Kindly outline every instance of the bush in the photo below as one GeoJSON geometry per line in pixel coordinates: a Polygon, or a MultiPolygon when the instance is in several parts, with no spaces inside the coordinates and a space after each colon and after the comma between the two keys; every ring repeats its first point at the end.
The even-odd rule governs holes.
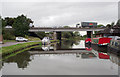
{"type": "Polygon", "coordinates": [[[7,30],[5,30],[3,34],[3,39],[6,40],[15,40],[15,35],[14,37],[13,31],[7,30]]]}

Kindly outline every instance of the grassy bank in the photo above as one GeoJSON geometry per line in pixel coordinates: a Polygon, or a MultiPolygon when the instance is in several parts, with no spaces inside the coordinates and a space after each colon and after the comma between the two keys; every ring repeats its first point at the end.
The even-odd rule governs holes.
{"type": "Polygon", "coordinates": [[[83,38],[79,37],[73,37],[69,38],[62,38],[62,40],[81,40],[83,38]]]}
{"type": "Polygon", "coordinates": [[[59,40],[49,40],[52,42],[59,42],[59,40]]]}
{"type": "Polygon", "coordinates": [[[24,37],[26,38],[30,41],[41,41],[41,39],[37,37],[33,37],[27,36],[29,37],[24,37]]]}
{"type": "Polygon", "coordinates": [[[20,52],[13,53],[4,57],[3,56],[1,60],[0,58],[0,61],[3,60],[7,59],[13,56],[16,56],[18,54],[31,49],[36,47],[40,47],[41,45],[42,44],[39,45],[30,47],[23,50],[18,51],[20,52]]]}
{"type": "MultiPolygon", "coordinates": [[[[29,41],[42,41],[37,37],[33,37],[27,36],[23,38],[29,39],[27,40],[29,41]]],[[[16,40],[3,40],[3,43],[10,42],[16,42],[16,40]]]]}
{"type": "Polygon", "coordinates": [[[5,47],[2,47],[2,52],[0,52],[1,53],[3,54],[1,55],[10,54],[16,51],[22,50],[28,47],[29,48],[30,47],[38,44],[38,45],[42,43],[40,42],[29,42],[27,43],[18,44],[14,45],[5,47]]]}
{"type": "Polygon", "coordinates": [[[3,43],[10,42],[17,42],[14,40],[3,40],[3,43]]]}
{"type": "MultiPolygon", "coordinates": [[[[10,46],[4,47],[3,46],[1,50],[0,48],[0,54],[2,54],[3,58],[2,56],[2,60],[3,60],[16,55],[20,53],[31,49],[32,48],[39,47],[43,44],[40,42],[28,42],[26,43],[18,44],[10,46]]],[[[59,40],[51,40],[51,42],[59,42],[59,40]]]]}
{"type": "MultiPolygon", "coordinates": [[[[4,47],[2,47],[2,51],[0,51],[0,55],[1,53],[4,54],[8,54],[18,50],[23,49],[27,47],[33,46],[39,44],[43,44],[40,42],[26,42],[28,43],[23,43],[10,46],[4,47]]],[[[51,40],[51,42],[58,42],[60,40],[51,40]]]]}

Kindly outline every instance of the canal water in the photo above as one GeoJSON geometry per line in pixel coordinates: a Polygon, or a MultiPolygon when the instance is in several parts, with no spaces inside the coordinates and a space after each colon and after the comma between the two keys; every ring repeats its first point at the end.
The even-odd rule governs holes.
{"type": "Polygon", "coordinates": [[[11,57],[6,60],[3,61],[2,66],[2,74],[5,75],[118,75],[118,65],[119,61],[117,56],[111,53],[107,53],[107,51],[98,51],[94,49],[90,46],[87,46],[85,45],[83,40],[76,41],[66,40],[67,41],[63,41],[60,43],[55,43],[48,45],[40,47],[39,46],[28,51],[26,51],[16,55],[16,56],[11,57]],[[55,54],[56,52],[60,52],[56,54],[55,54]],[[99,55],[102,54],[101,56],[99,55]]]}

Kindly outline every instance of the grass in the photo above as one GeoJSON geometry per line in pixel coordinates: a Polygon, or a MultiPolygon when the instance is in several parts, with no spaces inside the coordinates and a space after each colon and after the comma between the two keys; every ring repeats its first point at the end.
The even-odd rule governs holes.
{"type": "Polygon", "coordinates": [[[9,42],[17,42],[14,40],[3,40],[4,43],[9,42]]]}
{"type": "Polygon", "coordinates": [[[18,54],[31,49],[36,47],[40,47],[41,45],[42,44],[39,45],[30,47],[20,51],[9,55],[2,58],[0,61],[3,60],[7,59],[18,54]]]}
{"type": "MultiPolygon", "coordinates": [[[[27,50],[30,50],[31,48],[34,48],[34,47],[40,47],[42,44],[41,42],[27,42],[27,43],[16,44],[17,45],[7,46],[7,47],[2,47],[2,48],[0,48],[0,54],[5,55],[5,54],[9,54],[9,55],[5,56],[3,58],[2,60],[9,58],[10,57],[14,56],[22,52],[27,51],[27,50]],[[37,46],[32,46],[33,45],[39,44],[37,46]],[[17,51],[17,52],[14,53],[14,51],[17,51]],[[31,47],[28,47],[28,46],[31,46],[31,47]],[[25,49],[22,49],[22,48],[25,48],[25,49]],[[27,47],[28,47],[28,48],[27,47]],[[19,51],[18,51],[19,50],[19,51]]],[[[51,40],[51,42],[54,42],[55,41],[55,42],[59,42],[59,40],[51,40]]]]}
{"type": "Polygon", "coordinates": [[[30,41],[40,41],[40,38],[36,37],[30,37],[30,36],[26,38],[30,41]]]}
{"type": "Polygon", "coordinates": [[[79,37],[75,37],[67,38],[62,38],[62,40],[82,40],[82,37],[81,37],[77,36],[79,37]]]}
{"type": "MultiPolygon", "coordinates": [[[[10,46],[4,47],[3,46],[1,51],[0,49],[0,54],[6,54],[11,53],[17,50],[28,47],[29,46],[37,44],[41,44],[41,42],[26,42],[28,43],[23,43],[10,46]]],[[[55,42],[53,41],[60,42],[57,40],[51,40],[51,42],[55,42]]]]}
{"type": "Polygon", "coordinates": [[[41,44],[41,42],[27,42],[29,43],[25,43],[13,45],[12,46],[2,47],[2,52],[0,51],[1,54],[8,54],[20,49],[25,48],[29,46],[37,44],[41,44]]]}
{"type": "Polygon", "coordinates": [[[59,42],[59,40],[49,40],[52,42],[59,42]]]}
{"type": "MultiPolygon", "coordinates": [[[[29,37],[31,36],[25,38],[29,39],[27,40],[30,41],[39,41],[41,40],[37,37],[29,37]]],[[[16,42],[16,40],[3,40],[3,43],[10,42],[16,42]]]]}

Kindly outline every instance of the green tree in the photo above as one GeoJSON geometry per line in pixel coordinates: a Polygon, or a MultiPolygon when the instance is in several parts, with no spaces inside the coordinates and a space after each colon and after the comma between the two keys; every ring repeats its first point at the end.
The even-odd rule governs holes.
{"type": "MultiPolygon", "coordinates": [[[[64,38],[68,38],[68,39],[72,37],[73,36],[73,32],[62,32],[62,37],[64,38]]],[[[64,28],[69,28],[69,26],[64,26],[64,28]]]]}
{"type": "Polygon", "coordinates": [[[23,15],[20,15],[22,16],[17,16],[19,17],[15,18],[13,25],[14,32],[15,36],[22,36],[25,37],[23,36],[28,35],[28,31],[30,27],[29,26],[30,22],[31,24],[31,19],[30,19],[23,15]]]}
{"type": "Polygon", "coordinates": [[[2,20],[2,29],[7,25],[6,21],[3,19],[2,20]]]}
{"type": "Polygon", "coordinates": [[[69,32],[62,32],[62,37],[65,38],[71,38],[72,36],[73,35],[69,32]]]}
{"type": "Polygon", "coordinates": [[[111,24],[107,24],[106,26],[107,28],[111,28],[112,27],[111,24]]]}
{"type": "Polygon", "coordinates": [[[69,28],[69,26],[64,26],[64,28],[69,28]]]}
{"type": "Polygon", "coordinates": [[[113,27],[115,23],[113,21],[111,24],[111,27],[113,27]]]}
{"type": "Polygon", "coordinates": [[[2,31],[4,40],[14,40],[15,38],[13,31],[14,32],[13,30],[6,29],[5,28],[3,33],[2,31]]]}
{"type": "Polygon", "coordinates": [[[96,26],[98,27],[104,27],[104,25],[103,24],[99,24],[99,25],[96,26]]]}
{"type": "Polygon", "coordinates": [[[116,24],[116,25],[120,27],[120,19],[119,19],[116,24]]]}
{"type": "Polygon", "coordinates": [[[6,25],[12,26],[14,22],[14,18],[5,17],[7,18],[5,18],[6,26],[8,26],[6,25]]]}
{"type": "Polygon", "coordinates": [[[75,37],[80,36],[80,33],[78,32],[74,32],[73,34],[75,37]]]}
{"type": "Polygon", "coordinates": [[[110,23],[112,24],[107,24],[106,27],[108,28],[112,28],[114,26],[114,22],[110,23]]]}
{"type": "Polygon", "coordinates": [[[42,39],[47,36],[45,32],[36,32],[36,34],[40,37],[38,38],[42,39]]]}

